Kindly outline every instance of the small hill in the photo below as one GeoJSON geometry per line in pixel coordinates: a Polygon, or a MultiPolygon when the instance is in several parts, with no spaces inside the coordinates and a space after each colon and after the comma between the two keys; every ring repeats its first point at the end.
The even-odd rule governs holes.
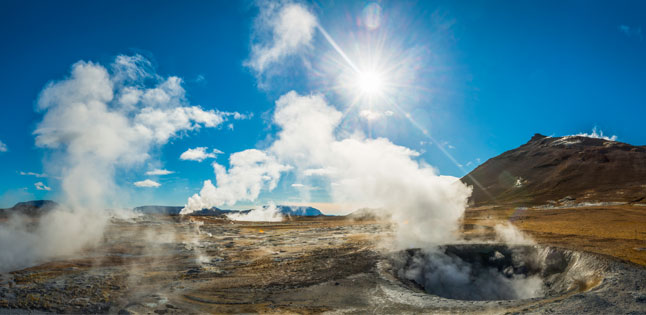
{"type": "MultiPolygon", "coordinates": [[[[179,215],[181,210],[183,209],[183,206],[167,206],[151,205],[137,207],[133,209],[136,212],[146,214],[152,214],[175,215],[179,215]]],[[[213,208],[196,211],[190,214],[192,216],[219,216],[229,211],[227,210],[223,210],[213,207],[213,208]]]]}
{"type": "Polygon", "coordinates": [[[11,214],[20,214],[30,216],[39,216],[53,209],[59,204],[51,200],[34,200],[32,201],[20,202],[14,205],[13,207],[5,209],[0,209],[0,215],[5,216],[11,214]]]}
{"type": "Polygon", "coordinates": [[[146,214],[159,214],[174,215],[178,215],[181,210],[184,207],[180,206],[165,206],[151,205],[147,205],[145,206],[135,207],[133,210],[136,212],[146,214]]]}
{"type": "MultiPolygon", "coordinates": [[[[300,206],[276,205],[276,207],[281,214],[287,216],[320,216],[325,215],[321,211],[317,209],[312,207],[300,206]]],[[[251,211],[254,209],[250,209],[246,210],[222,210],[228,212],[238,212],[243,214],[251,211]]],[[[269,206],[263,206],[263,208],[267,208],[269,206]]]]}
{"type": "Polygon", "coordinates": [[[546,204],[559,205],[589,202],[624,202],[631,203],[644,202],[646,198],[646,146],[637,146],[610,140],[577,136],[552,137],[536,134],[525,144],[488,160],[461,179],[464,183],[473,186],[473,193],[469,203],[474,206],[493,205],[541,205],[546,204]]]}
{"type": "Polygon", "coordinates": [[[293,206],[280,205],[276,206],[280,212],[284,215],[291,216],[316,216],[323,215],[320,210],[317,209],[312,207],[298,206],[293,206]]]}

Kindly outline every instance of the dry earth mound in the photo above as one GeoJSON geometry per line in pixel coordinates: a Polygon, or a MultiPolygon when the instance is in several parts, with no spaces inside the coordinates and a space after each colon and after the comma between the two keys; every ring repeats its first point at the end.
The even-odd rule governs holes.
{"type": "Polygon", "coordinates": [[[578,136],[550,137],[536,134],[526,144],[490,159],[462,178],[463,182],[473,186],[474,190],[470,202],[472,206],[497,205],[509,205],[524,206],[549,204],[567,206],[588,202],[611,202],[646,203],[646,146],[637,146],[610,140],[578,136]]]}

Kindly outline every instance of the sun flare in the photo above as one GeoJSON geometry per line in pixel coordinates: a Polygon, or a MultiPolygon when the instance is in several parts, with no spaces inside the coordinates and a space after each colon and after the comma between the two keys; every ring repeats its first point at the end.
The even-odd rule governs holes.
{"type": "Polygon", "coordinates": [[[382,75],[374,71],[367,71],[358,73],[357,78],[357,86],[359,90],[363,95],[372,96],[378,94],[383,91],[384,85],[384,80],[382,75]]]}

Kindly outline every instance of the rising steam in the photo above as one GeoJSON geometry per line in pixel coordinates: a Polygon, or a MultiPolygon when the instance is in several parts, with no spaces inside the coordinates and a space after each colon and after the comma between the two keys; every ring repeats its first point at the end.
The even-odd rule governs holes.
{"type": "Polygon", "coordinates": [[[281,129],[275,142],[265,151],[249,150],[231,155],[231,166],[228,172],[220,164],[214,164],[218,186],[213,186],[210,181],[206,181],[201,193],[190,198],[183,213],[226,204],[232,204],[240,200],[255,200],[261,189],[272,190],[276,185],[281,173],[289,170],[302,179],[314,175],[311,169],[326,170],[315,175],[327,181],[334,201],[364,207],[387,209],[397,227],[397,246],[403,248],[442,243],[455,239],[458,222],[463,213],[471,190],[454,177],[439,176],[434,168],[416,160],[418,153],[408,148],[396,145],[384,138],[369,139],[357,131],[352,137],[340,138],[334,133],[341,119],[341,113],[327,103],[321,95],[302,96],[294,92],[289,92],[278,99],[273,120],[281,129]]]}
{"type": "Polygon", "coordinates": [[[283,220],[283,215],[276,206],[272,202],[268,206],[264,207],[263,206],[257,207],[247,212],[242,212],[227,214],[227,216],[230,220],[237,221],[256,221],[275,222],[279,222],[283,220]]]}
{"type": "Polygon", "coordinates": [[[197,129],[201,127],[216,127],[235,113],[224,113],[188,105],[181,79],[177,77],[162,78],[154,72],[150,62],[138,55],[132,56],[118,56],[109,68],[92,62],[80,61],[73,65],[68,78],[48,83],[38,98],[37,109],[45,114],[35,131],[37,146],[51,150],[45,165],[47,172],[61,178],[61,200],[63,205],[53,210],[34,224],[25,218],[14,217],[0,227],[0,271],[6,271],[31,265],[50,258],[74,253],[83,248],[97,244],[101,239],[110,215],[105,208],[119,208],[119,200],[124,200],[124,193],[114,181],[115,172],[140,166],[150,158],[150,150],[163,145],[180,131],[197,129]]]}

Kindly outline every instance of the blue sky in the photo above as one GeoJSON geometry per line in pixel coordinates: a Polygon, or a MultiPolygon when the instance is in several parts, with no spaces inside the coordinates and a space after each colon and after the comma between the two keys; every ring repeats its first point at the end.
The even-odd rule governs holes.
{"type": "MultiPolygon", "coordinates": [[[[60,177],[49,173],[47,167],[56,156],[51,149],[36,145],[34,132],[46,113],[35,104],[48,82],[69,78],[71,66],[82,59],[107,67],[120,55],[145,57],[158,77],[181,77],[187,103],[204,109],[245,114],[248,119],[230,120],[213,128],[180,131],[162,144],[153,146],[146,161],[115,170],[115,185],[128,192],[123,205],[162,204],[184,205],[188,197],[200,191],[204,180],[214,180],[213,160],[227,167],[229,154],[252,148],[265,149],[275,140],[280,129],[271,122],[276,100],[292,89],[302,95],[318,93],[340,111],[346,112],[339,133],[360,131],[372,138],[385,137],[422,154],[416,159],[434,166],[440,174],[460,177],[485,160],[526,142],[535,133],[559,136],[591,131],[595,126],[608,135],[616,135],[620,141],[638,145],[646,144],[643,122],[646,110],[646,44],[642,30],[646,16],[646,4],[638,1],[599,2],[583,1],[469,1],[378,2],[378,25],[371,25],[369,14],[376,6],[367,1],[303,2],[299,4],[317,18],[319,25],[357,66],[377,55],[387,68],[397,63],[396,73],[389,76],[388,102],[373,100],[350,106],[357,86],[335,81],[349,66],[318,28],[306,48],[280,58],[280,64],[264,72],[250,66],[253,47],[266,41],[267,34],[258,28],[267,3],[206,1],[137,1],[52,2],[4,1],[0,4],[0,70],[0,152],[0,208],[26,199],[59,198],[61,191],[60,177]],[[179,159],[182,152],[199,146],[224,152],[201,162],[179,159]],[[157,187],[137,187],[132,183],[149,179],[161,184],[157,187]],[[153,176],[144,173],[156,168],[170,170],[173,174],[153,176]],[[370,113],[377,113],[380,117],[367,118],[370,113]],[[44,174],[39,177],[27,173],[44,174]]],[[[305,196],[297,191],[295,175],[284,174],[273,189],[263,189],[257,201],[238,201],[239,207],[271,201],[325,203],[331,201],[324,186],[305,196]]]]}

